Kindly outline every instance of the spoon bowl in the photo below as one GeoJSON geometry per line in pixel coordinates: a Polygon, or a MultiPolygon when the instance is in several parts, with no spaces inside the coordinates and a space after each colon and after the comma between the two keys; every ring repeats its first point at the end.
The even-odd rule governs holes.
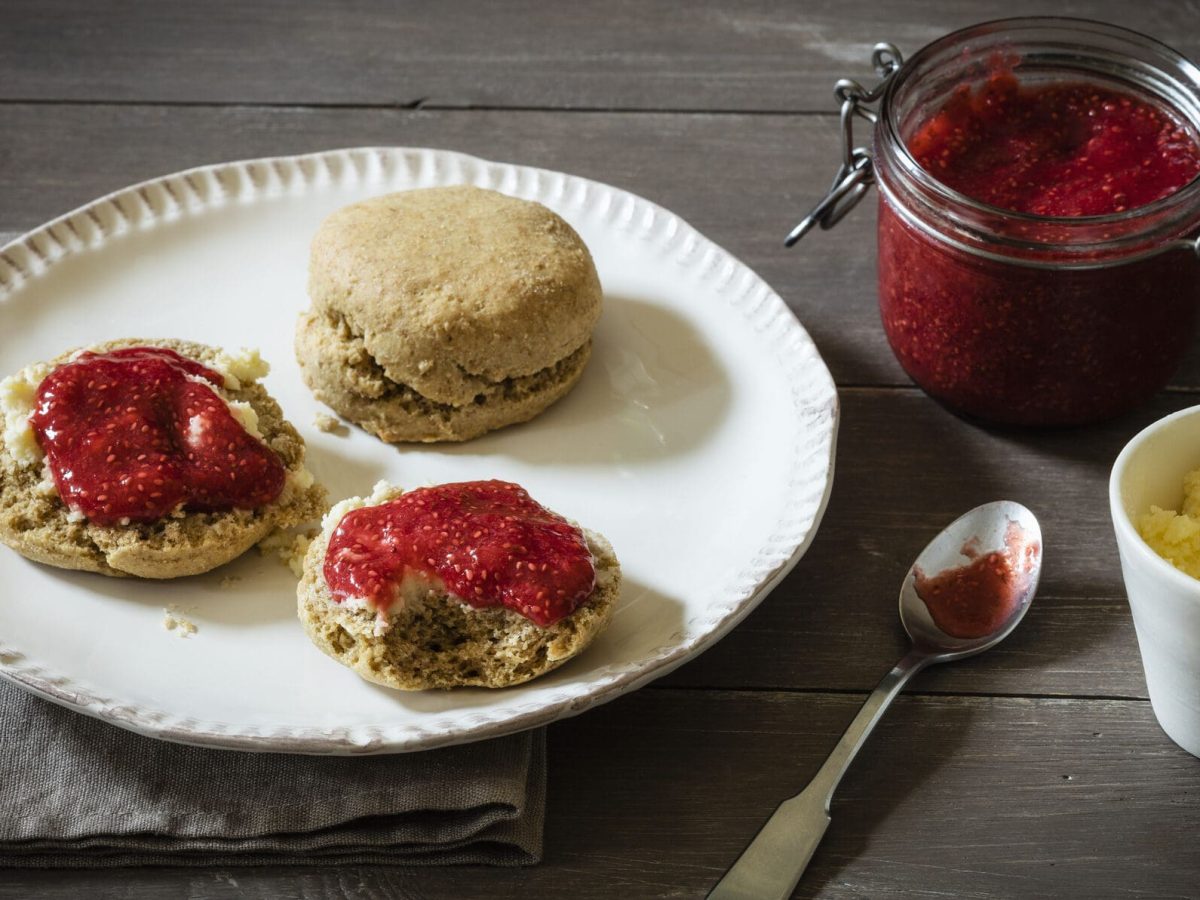
{"type": "Polygon", "coordinates": [[[1042,559],[1042,538],[1040,526],[1034,514],[1023,505],[1012,501],[994,501],[974,508],[951,523],[925,547],[905,576],[899,595],[899,611],[901,622],[915,649],[934,657],[930,662],[945,662],[964,658],[987,650],[1006,638],[1018,625],[1029,608],[1039,583],[1042,559]],[[985,633],[956,636],[945,631],[939,626],[920,590],[922,583],[933,577],[977,567],[981,560],[989,561],[1012,572],[1008,607],[996,626],[985,633]]]}

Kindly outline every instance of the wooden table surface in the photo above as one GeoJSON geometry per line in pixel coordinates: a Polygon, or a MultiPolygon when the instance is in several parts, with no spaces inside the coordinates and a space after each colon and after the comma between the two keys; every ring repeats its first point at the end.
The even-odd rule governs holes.
{"type": "Polygon", "coordinates": [[[1200,763],[1165,738],[1150,709],[1107,511],[1107,472],[1122,443],[1150,421],[1195,402],[1200,386],[1200,352],[1193,352],[1171,385],[1142,410],[1097,427],[1049,432],[986,430],[955,418],[909,384],[884,342],[875,301],[873,211],[866,203],[838,227],[785,252],[781,237],[828,184],[838,149],[831,85],[841,75],[870,80],[869,46],[887,38],[909,53],[951,28],[1007,14],[1084,14],[1140,29],[1200,58],[1200,28],[1194,4],[1115,0],[1036,2],[721,2],[466,3],[287,0],[253,3],[95,4],[82,0],[0,1],[0,238],[5,239],[107,191],[160,174],[208,162],[366,144],[438,147],[574,173],[630,189],[677,212],[766,277],[813,335],[839,385],[843,413],[833,496],[819,534],[798,567],[742,626],[702,657],[644,690],[552,728],[545,863],[529,869],[359,867],[0,872],[0,897],[620,897],[702,897],[780,800],[805,785],[867,693],[903,650],[894,597],[910,560],[945,523],[976,503],[1007,497],[1030,505],[1044,523],[1046,568],[1039,597],[1017,634],[990,655],[921,674],[887,716],[836,794],[831,827],[797,893],[801,897],[1183,897],[1200,895],[1200,763]]]}

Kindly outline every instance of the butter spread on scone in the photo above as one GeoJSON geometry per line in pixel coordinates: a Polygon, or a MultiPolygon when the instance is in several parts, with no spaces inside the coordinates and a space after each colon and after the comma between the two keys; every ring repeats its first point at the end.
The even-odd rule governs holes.
{"type": "Polygon", "coordinates": [[[67,354],[48,364],[37,364],[0,383],[5,426],[0,444],[0,539],[31,559],[63,567],[164,579],[205,571],[239,555],[273,529],[315,518],[325,506],[324,493],[303,464],[304,444],[257,381],[267,370],[257,352],[234,357],[203,345],[177,341],[123,340],[67,354]]]}
{"type": "Polygon", "coordinates": [[[496,687],[519,683],[551,669],[582,650],[608,622],[619,587],[619,565],[607,542],[536,503],[522,487],[499,480],[433,486],[406,493],[382,484],[368,500],[353,498],[334,507],[309,551],[299,592],[301,619],[317,646],[370,680],[402,689],[480,685],[496,687]]]}

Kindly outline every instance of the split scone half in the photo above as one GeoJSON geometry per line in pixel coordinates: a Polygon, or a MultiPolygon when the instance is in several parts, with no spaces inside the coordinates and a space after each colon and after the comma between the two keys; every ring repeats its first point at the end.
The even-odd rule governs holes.
{"type": "MultiPolygon", "coordinates": [[[[255,352],[233,357],[211,346],[179,340],[122,339],[67,353],[47,363],[34,364],[0,382],[0,408],[3,412],[3,430],[0,434],[0,541],[31,560],[67,569],[90,571],[106,575],[166,579],[205,572],[236,558],[272,532],[318,518],[327,507],[326,493],[304,466],[305,444],[293,426],[285,420],[278,404],[257,381],[267,373],[267,366],[255,352]],[[62,499],[38,436],[29,421],[43,380],[84,353],[107,354],[134,348],[165,349],[207,368],[221,377],[221,385],[195,378],[211,388],[254,441],[261,443],[283,468],[282,487],[275,498],[253,508],[231,508],[214,511],[190,511],[184,502],[154,521],[121,520],[99,525],[62,499]]],[[[141,428],[117,416],[111,424],[118,439],[141,428]]],[[[163,439],[187,453],[188,428],[163,439]]],[[[128,475],[116,470],[111,477],[116,484],[128,475]]],[[[111,457],[120,468],[119,448],[111,457]]]]}
{"type": "MultiPolygon", "coordinates": [[[[568,614],[546,625],[503,605],[475,606],[451,592],[438,576],[424,571],[385,584],[390,602],[386,608],[363,597],[337,596],[326,577],[331,563],[331,542],[370,569],[373,565],[359,545],[349,544],[339,529],[350,513],[369,508],[381,508],[405,495],[402,490],[380,482],[370,498],[352,498],[335,505],[326,516],[321,531],[308,548],[298,589],[298,614],[306,632],[318,648],[368,681],[401,690],[478,686],[496,688],[520,684],[552,670],[584,650],[609,623],[620,589],[621,569],[610,544],[599,534],[581,529],[544,510],[564,526],[574,529],[590,557],[594,575],[590,593],[568,614]]],[[[489,526],[476,520],[455,539],[470,544],[475,534],[489,531],[489,526]]],[[[489,579],[476,572],[477,597],[484,597],[489,579]]],[[[469,484],[515,486],[496,481],[469,484]]],[[[417,499],[420,489],[408,495],[417,499]]]]}
{"type": "Polygon", "coordinates": [[[602,291],[591,254],[572,227],[544,205],[469,186],[411,190],[373,198],[338,210],[324,221],[312,242],[309,275],[310,310],[299,317],[295,351],[306,383],[318,399],[386,442],[464,441],[501,427],[531,419],[568,392],[580,378],[591,353],[591,336],[601,313],[602,291]]]}

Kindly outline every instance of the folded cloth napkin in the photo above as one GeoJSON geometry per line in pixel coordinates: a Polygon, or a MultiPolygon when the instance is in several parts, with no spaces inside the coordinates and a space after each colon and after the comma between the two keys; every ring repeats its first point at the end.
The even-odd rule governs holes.
{"type": "Polygon", "coordinates": [[[83,867],[138,865],[224,865],[290,863],[347,863],[528,865],[540,860],[545,793],[545,730],[418,753],[356,758],[247,753],[195,748],[149,739],[59,707],[0,680],[0,866],[83,867]]]}

